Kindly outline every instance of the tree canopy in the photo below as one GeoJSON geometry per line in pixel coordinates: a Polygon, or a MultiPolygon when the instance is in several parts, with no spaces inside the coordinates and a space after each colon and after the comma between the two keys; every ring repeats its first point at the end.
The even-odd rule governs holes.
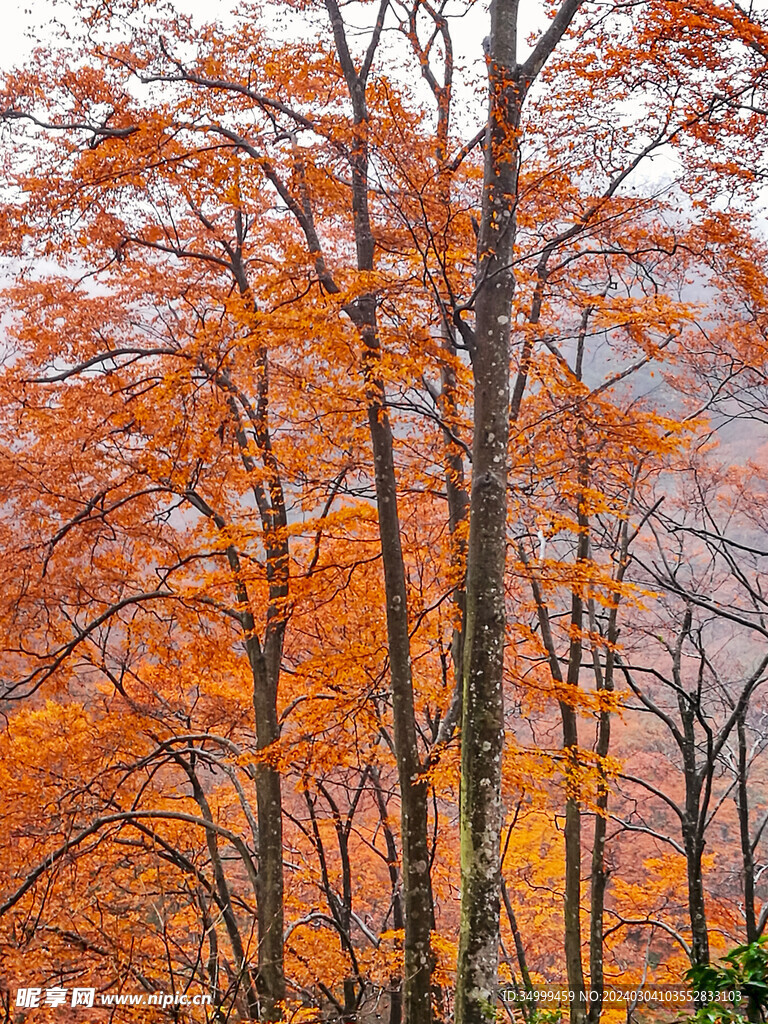
{"type": "Polygon", "coordinates": [[[51,1019],[44,1000],[15,1003],[17,989],[91,989],[112,1019],[475,1023],[543,1012],[524,998],[513,1008],[496,998],[499,984],[565,986],[570,1024],[632,1013],[606,997],[617,986],[682,984],[732,947],[759,943],[765,922],[768,10],[727,0],[563,1],[529,12],[518,0],[268,0],[204,24],[159,0],[66,0],[65,28],[0,78],[0,244],[5,267],[0,375],[0,948],[7,1019],[51,1019]],[[105,993],[210,993],[210,1004],[109,1004],[105,993]]]}

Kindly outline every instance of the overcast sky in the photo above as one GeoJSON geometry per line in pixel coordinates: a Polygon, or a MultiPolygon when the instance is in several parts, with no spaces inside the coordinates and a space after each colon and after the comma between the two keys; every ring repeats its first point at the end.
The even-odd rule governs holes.
{"type": "MultiPolygon", "coordinates": [[[[44,40],[50,33],[46,29],[54,14],[54,5],[48,0],[5,0],[0,28],[0,67],[7,68],[20,64],[35,45],[34,37],[44,40]]],[[[454,25],[454,48],[457,59],[483,62],[481,40],[488,30],[488,16],[485,4],[479,4],[468,17],[464,17],[454,25]]],[[[174,0],[174,7],[198,17],[201,22],[224,17],[236,5],[236,0],[174,0]]],[[[526,50],[525,37],[530,31],[543,24],[542,11],[542,0],[528,0],[522,4],[520,33],[521,57],[526,50]]]]}
{"type": "MultiPolygon", "coordinates": [[[[54,14],[54,5],[46,0],[4,0],[2,21],[0,23],[0,67],[7,68],[21,63],[34,45],[34,39],[30,38],[30,31],[40,38],[46,38],[46,26],[54,14]]],[[[199,15],[201,20],[210,19],[220,12],[225,13],[234,3],[229,0],[176,0],[175,7],[199,15]]]]}
{"type": "Polygon", "coordinates": [[[17,0],[7,0],[2,21],[2,31],[0,31],[0,65],[7,67],[17,62],[28,50],[28,42],[25,38],[25,30],[32,21],[34,17],[27,4],[17,2],[17,0]]]}

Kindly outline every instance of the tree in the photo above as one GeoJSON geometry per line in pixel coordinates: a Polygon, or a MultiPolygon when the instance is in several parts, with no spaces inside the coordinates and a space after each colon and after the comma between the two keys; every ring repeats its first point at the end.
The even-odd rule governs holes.
{"type": "Polygon", "coordinates": [[[751,653],[750,633],[762,630],[758,583],[750,577],[750,562],[762,553],[751,548],[744,530],[749,524],[749,502],[741,502],[722,487],[716,488],[707,466],[693,463],[692,491],[685,495],[681,517],[661,505],[653,515],[663,529],[656,531],[657,555],[641,561],[653,579],[669,590],[668,620],[676,625],[670,638],[659,632],[657,639],[664,650],[670,668],[622,660],[621,670],[641,709],[657,718],[669,732],[679,753],[679,767],[683,777],[683,794],[680,798],[648,780],[628,775],[628,779],[665,804],[679,824],[681,843],[673,843],[686,859],[693,967],[708,964],[710,957],[702,862],[708,830],[724,802],[718,786],[725,760],[731,755],[734,771],[737,796],[742,857],[748,894],[745,907],[748,942],[757,940],[754,906],[752,849],[746,793],[747,757],[745,723],[765,681],[768,662],[762,652],[751,653]],[[726,622],[730,639],[728,661],[723,663],[718,649],[719,637],[726,622]],[[743,668],[733,673],[737,642],[742,647],[743,668]],[[727,506],[728,528],[718,524],[718,505],[727,506]],[[735,736],[738,753],[733,757],[730,743],[735,736]],[[730,532],[741,535],[744,543],[727,536],[730,532]]]}
{"type": "MultiPolygon", "coordinates": [[[[3,889],[14,949],[35,942],[38,970],[51,972],[68,941],[89,952],[86,977],[116,949],[121,973],[149,988],[164,971],[213,988],[222,1013],[276,1020],[299,1007],[352,1020],[386,994],[392,1023],[424,1024],[452,1006],[446,951],[457,950],[455,1018],[469,1023],[493,1017],[500,941],[501,849],[527,848],[520,823],[534,765],[551,831],[565,811],[562,873],[565,942],[545,966],[583,993],[583,815],[593,814],[589,984],[602,994],[609,904],[606,846],[618,666],[628,668],[620,615],[642,604],[634,551],[655,513],[653,479],[676,460],[685,430],[706,430],[699,420],[641,392],[657,366],[700,399],[707,349],[695,342],[716,321],[725,341],[735,298],[756,310],[763,293],[742,254],[745,220],[720,216],[715,197],[684,205],[681,195],[711,185],[739,189],[762,121],[736,114],[762,83],[759,21],[701,6],[693,20],[702,51],[679,46],[666,4],[596,11],[565,0],[523,57],[517,3],[494,0],[485,64],[487,108],[468,129],[454,108],[474,83],[460,80],[447,6],[379,4],[358,32],[355,7],[247,8],[233,31],[130,3],[76,7],[79,53],[48,48],[3,84],[2,120],[16,148],[8,182],[21,201],[3,211],[4,251],[22,267],[6,298],[14,349],[4,372],[4,699],[27,699],[7,737],[10,760],[42,774],[55,819],[41,832],[23,809],[14,820],[16,851],[3,889]],[[39,764],[48,725],[70,720],[102,737],[93,760],[66,746],[77,777],[71,787],[39,764]],[[641,180],[646,160],[677,145],[677,192],[641,180]],[[148,918],[136,907],[144,875],[120,857],[125,847],[161,872],[148,918]],[[271,29],[278,10],[300,17],[311,43],[289,47],[271,29]],[[735,79],[723,82],[722,42],[739,54],[735,79]],[[684,283],[700,276],[711,290],[697,307],[684,283]],[[626,111],[640,87],[652,113],[635,117],[626,111]],[[461,914],[455,915],[457,825],[461,863],[461,914]],[[60,886],[77,893],[77,910],[68,921],[60,886]],[[537,736],[558,721],[562,739],[551,747],[537,736]],[[138,966],[130,932],[145,926],[138,966]],[[41,927],[54,929],[56,949],[42,948],[41,927]],[[714,145],[727,148],[731,162],[711,159],[714,145]],[[105,901],[97,876],[116,878],[105,901]],[[535,709],[529,734],[517,708],[535,709]]],[[[504,903],[520,975],[533,981],[517,893],[507,885],[504,903]]],[[[755,351],[742,345],[741,361],[757,374],[755,351]]]]}

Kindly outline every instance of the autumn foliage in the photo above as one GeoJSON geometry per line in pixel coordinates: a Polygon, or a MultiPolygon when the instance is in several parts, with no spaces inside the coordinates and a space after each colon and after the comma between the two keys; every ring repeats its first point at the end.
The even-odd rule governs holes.
{"type": "MultiPolygon", "coordinates": [[[[766,13],[727,2],[604,4],[567,0],[547,8],[527,43],[514,0],[495,0],[485,50],[466,41],[488,18],[472,3],[259,3],[204,25],[159,2],[71,0],[66,37],[52,37],[0,82],[4,180],[1,211],[3,364],[0,380],[0,711],[0,811],[0,987],[7,1021],[65,1019],[66,1009],[14,1005],[18,988],[95,988],[94,1018],[146,1019],[146,1008],[99,1003],[103,992],[211,994],[211,1005],[154,1009],[152,1020],[478,1022],[506,1013],[494,983],[569,988],[571,1024],[627,1016],[605,993],[617,986],[677,985],[736,945],[761,939],[768,916],[763,875],[768,804],[764,684],[768,674],[765,571],[768,254],[761,214],[766,144],[766,13]]],[[[535,1024],[530,1002],[513,1012],[535,1024]]]]}

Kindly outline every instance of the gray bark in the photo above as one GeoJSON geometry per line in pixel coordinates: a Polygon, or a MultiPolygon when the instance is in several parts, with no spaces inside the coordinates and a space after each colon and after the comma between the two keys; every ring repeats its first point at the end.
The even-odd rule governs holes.
{"type": "Polygon", "coordinates": [[[749,809],[747,740],[744,717],[742,714],[737,723],[738,750],[737,807],[742,855],[744,903],[747,943],[756,942],[759,936],[755,900],[755,861],[752,837],[750,832],[749,809]]]}
{"type": "Polygon", "coordinates": [[[507,454],[509,423],[509,336],[514,280],[511,268],[515,234],[514,201],[517,189],[519,158],[516,133],[519,126],[521,98],[516,72],[516,3],[494,0],[491,7],[491,30],[488,61],[490,105],[486,138],[482,221],[480,226],[475,339],[473,352],[474,398],[473,476],[471,492],[463,676],[460,831],[462,894],[455,1012],[457,1024],[480,1024],[494,1019],[498,964],[500,887],[499,841],[501,824],[501,763],[504,733],[503,704],[503,664],[505,633],[504,573],[506,560],[507,454]]]}
{"type": "Polygon", "coordinates": [[[501,765],[504,735],[503,666],[505,635],[504,575],[506,560],[507,464],[510,405],[510,327],[514,282],[512,269],[516,230],[515,213],[519,172],[519,132],[525,95],[575,14],[581,0],[566,0],[523,66],[516,63],[518,0],[492,0],[490,33],[487,42],[489,115],[484,147],[484,177],[476,282],[476,319],[472,350],[474,389],[473,477],[471,491],[463,673],[461,793],[460,827],[462,893],[455,1012],[457,1024],[480,1024],[494,1019],[498,966],[500,889],[501,765]]]}

